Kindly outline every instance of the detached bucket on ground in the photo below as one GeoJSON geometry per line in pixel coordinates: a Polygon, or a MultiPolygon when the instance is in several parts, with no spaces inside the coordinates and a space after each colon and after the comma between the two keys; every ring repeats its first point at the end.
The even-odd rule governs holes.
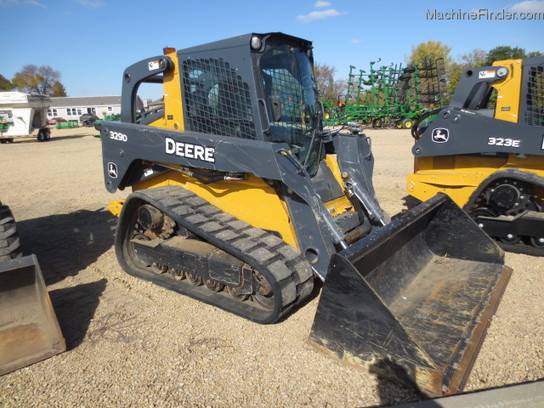
{"type": "Polygon", "coordinates": [[[503,294],[512,270],[505,266],[503,251],[447,196],[441,194],[398,217],[389,224],[333,257],[324,285],[310,337],[315,344],[349,363],[364,367],[383,376],[415,385],[423,393],[429,396],[453,394],[462,390],[484,339],[487,328],[503,294]]]}
{"type": "Polygon", "coordinates": [[[0,263],[0,375],[4,374],[45,359],[65,351],[66,346],[35,255],[25,256],[0,263]]]}

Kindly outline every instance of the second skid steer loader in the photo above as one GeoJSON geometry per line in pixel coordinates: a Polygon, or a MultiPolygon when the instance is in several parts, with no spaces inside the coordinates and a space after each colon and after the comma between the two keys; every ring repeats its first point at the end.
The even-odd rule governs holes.
{"type": "Polygon", "coordinates": [[[544,56],[522,59],[497,61],[491,66],[469,68],[464,71],[449,106],[423,116],[413,129],[412,134],[416,140],[412,151],[415,158],[414,173],[407,177],[407,192],[417,199],[425,200],[440,192],[447,194],[460,206],[491,236],[497,239],[505,249],[544,257],[544,56]]]}
{"type": "Polygon", "coordinates": [[[427,395],[452,394],[462,389],[511,273],[504,264],[502,251],[445,195],[437,196],[392,221],[378,205],[372,184],[373,158],[368,137],[357,132],[324,131],[314,76],[311,42],[280,33],[245,35],[179,51],[168,48],[160,55],[135,63],[124,71],[121,121],[101,123],[105,185],[110,193],[130,186],[133,191],[124,201],[110,203],[110,208],[119,218],[115,241],[116,255],[126,272],[260,323],[274,323],[305,301],[313,291],[314,275],[325,282],[311,334],[311,342],[347,361],[416,385],[427,395]],[[161,83],[164,90],[163,104],[147,111],[136,110],[138,88],[145,83],[161,83]]]}

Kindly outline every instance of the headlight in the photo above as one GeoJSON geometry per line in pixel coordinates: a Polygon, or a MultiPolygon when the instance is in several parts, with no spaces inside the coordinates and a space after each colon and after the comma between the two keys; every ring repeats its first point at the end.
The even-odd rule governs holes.
{"type": "Polygon", "coordinates": [[[262,45],[262,41],[260,37],[255,35],[253,36],[252,37],[250,43],[252,49],[257,50],[259,50],[260,49],[262,45]]]}

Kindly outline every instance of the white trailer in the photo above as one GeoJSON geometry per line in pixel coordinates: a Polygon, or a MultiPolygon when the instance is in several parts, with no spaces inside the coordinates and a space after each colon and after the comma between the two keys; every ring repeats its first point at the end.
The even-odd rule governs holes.
{"type": "Polygon", "coordinates": [[[38,94],[28,94],[20,92],[0,92],[0,143],[12,142],[15,137],[26,137],[31,136],[34,130],[39,129],[37,136],[39,141],[50,140],[50,130],[47,126],[47,111],[51,102],[49,96],[38,94]]]}

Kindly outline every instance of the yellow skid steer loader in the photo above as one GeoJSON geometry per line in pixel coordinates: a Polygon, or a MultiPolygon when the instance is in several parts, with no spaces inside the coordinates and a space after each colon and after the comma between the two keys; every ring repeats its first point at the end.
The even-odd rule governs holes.
{"type": "Polygon", "coordinates": [[[310,41],[279,33],[245,35],[179,51],[166,47],[163,54],[137,62],[124,70],[121,121],[100,124],[106,189],[111,192],[131,186],[132,192],[124,201],[111,203],[110,208],[119,218],[115,241],[117,257],[125,272],[260,323],[275,323],[311,295],[315,278],[325,281],[310,337],[313,343],[347,361],[418,386],[427,395],[453,394],[462,388],[511,273],[504,265],[503,253],[468,216],[443,194],[392,220],[379,207],[372,184],[373,158],[368,137],[356,131],[324,130],[322,126],[323,108],[319,101],[313,70],[313,53],[310,41]],[[138,96],[140,84],[163,84],[163,102],[141,109],[138,96]]]}
{"type": "Polygon", "coordinates": [[[425,200],[439,193],[446,193],[473,218],[487,234],[496,239],[504,249],[544,257],[544,56],[531,58],[497,61],[490,66],[469,68],[464,71],[449,106],[425,115],[415,124],[412,133],[416,140],[412,150],[415,158],[414,173],[407,177],[407,193],[420,200],[425,200]]]}

